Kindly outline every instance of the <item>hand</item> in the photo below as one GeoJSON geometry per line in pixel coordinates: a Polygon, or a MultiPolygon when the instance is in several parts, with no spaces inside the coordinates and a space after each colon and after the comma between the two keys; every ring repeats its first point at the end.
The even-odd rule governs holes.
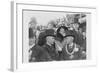
{"type": "Polygon", "coordinates": [[[35,61],[37,59],[34,57],[32,57],[32,61],[35,61]]]}
{"type": "Polygon", "coordinates": [[[85,56],[86,56],[86,52],[84,51],[82,51],[82,55],[85,56]]]}
{"type": "Polygon", "coordinates": [[[61,45],[63,44],[58,41],[55,42],[56,50],[58,51],[62,51],[63,46],[61,45]]]}
{"type": "Polygon", "coordinates": [[[70,59],[73,59],[74,57],[74,55],[72,55],[71,54],[70,59]]]}
{"type": "Polygon", "coordinates": [[[75,52],[78,52],[79,50],[79,48],[75,48],[75,52]]]}

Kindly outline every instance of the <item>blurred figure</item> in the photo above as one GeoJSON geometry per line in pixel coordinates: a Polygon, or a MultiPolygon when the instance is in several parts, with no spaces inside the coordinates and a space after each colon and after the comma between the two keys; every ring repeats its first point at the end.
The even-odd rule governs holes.
{"type": "Polygon", "coordinates": [[[39,35],[41,32],[40,28],[41,27],[37,26],[36,33],[36,43],[38,43],[38,39],[39,35]]]}
{"type": "Polygon", "coordinates": [[[29,28],[29,46],[31,46],[35,45],[35,40],[36,38],[34,33],[33,32],[32,28],[29,28]]]}
{"type": "Polygon", "coordinates": [[[49,29],[53,29],[54,28],[53,24],[49,23],[47,27],[49,29]]]}
{"type": "Polygon", "coordinates": [[[80,25],[79,23],[74,23],[73,26],[73,30],[70,30],[71,34],[75,36],[76,38],[75,39],[75,43],[81,46],[83,42],[83,36],[81,32],[82,32],[82,29],[80,27],[79,29],[80,25]]]}
{"type": "Polygon", "coordinates": [[[33,34],[33,29],[31,28],[29,28],[29,59],[31,59],[32,50],[31,52],[30,49],[31,48],[35,45],[35,42],[36,38],[34,32],[33,34]]]}
{"type": "Polygon", "coordinates": [[[86,53],[86,32],[81,33],[83,34],[83,42],[81,46],[86,53]]]}
{"type": "Polygon", "coordinates": [[[81,32],[79,33],[81,33],[83,37],[82,36],[83,40],[81,46],[84,50],[86,53],[86,22],[84,22],[80,24],[79,29],[80,30],[81,28],[81,32]]]}
{"type": "Polygon", "coordinates": [[[30,19],[29,26],[29,45],[34,45],[36,42],[36,28],[37,22],[35,17],[33,17],[30,19]]]}
{"type": "Polygon", "coordinates": [[[79,23],[74,23],[73,26],[74,29],[77,33],[79,28],[79,23]]]}
{"type": "Polygon", "coordinates": [[[35,17],[31,17],[29,24],[29,27],[34,28],[32,29],[36,28],[37,22],[37,21],[35,17]]]}
{"type": "Polygon", "coordinates": [[[47,26],[47,29],[53,29],[56,33],[57,28],[56,27],[57,24],[56,21],[50,21],[47,26]]]}

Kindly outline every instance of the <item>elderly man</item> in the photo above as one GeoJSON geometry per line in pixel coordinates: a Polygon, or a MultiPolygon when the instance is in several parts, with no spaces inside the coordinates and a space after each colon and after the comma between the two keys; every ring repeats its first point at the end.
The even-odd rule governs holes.
{"type": "Polygon", "coordinates": [[[54,47],[54,43],[55,39],[54,40],[55,35],[54,34],[54,30],[50,29],[47,29],[47,30],[42,33],[44,34],[42,34],[38,37],[42,37],[38,40],[41,40],[37,43],[39,44],[37,44],[33,47],[31,48],[32,54],[31,55],[31,59],[28,61],[32,62],[36,62],[47,61],[52,61],[57,59],[57,55],[56,51],[54,47]],[[42,44],[43,43],[39,43],[43,41],[44,43],[42,44]],[[44,41],[45,41],[46,42],[44,42],[44,41]]]}
{"type": "Polygon", "coordinates": [[[46,42],[43,47],[44,49],[49,55],[52,61],[53,60],[57,60],[58,56],[58,53],[55,48],[55,37],[54,33],[55,35],[54,30],[50,29],[49,29],[47,30],[46,31],[46,37],[45,35],[46,42]]]}

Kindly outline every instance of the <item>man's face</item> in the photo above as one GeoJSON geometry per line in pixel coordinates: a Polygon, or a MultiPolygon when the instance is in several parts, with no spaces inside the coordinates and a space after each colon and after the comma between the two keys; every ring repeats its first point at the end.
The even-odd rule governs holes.
{"type": "Polygon", "coordinates": [[[54,44],[54,42],[55,40],[53,36],[50,36],[46,37],[48,43],[50,44],[54,44]]]}

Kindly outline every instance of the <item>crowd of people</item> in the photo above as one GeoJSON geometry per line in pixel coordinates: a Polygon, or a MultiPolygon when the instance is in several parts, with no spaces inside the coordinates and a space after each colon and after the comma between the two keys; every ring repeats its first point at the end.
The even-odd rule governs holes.
{"type": "Polygon", "coordinates": [[[86,19],[86,15],[84,14],[72,14],[68,15],[62,19],[56,19],[58,20],[48,22],[47,26],[41,26],[41,27],[34,25],[36,24],[36,22],[32,24],[35,24],[29,27],[29,47],[30,45],[29,54],[29,62],[33,62],[50,61],[54,61],[71,60],[85,60],[86,58],[86,19]],[[83,18],[84,20],[82,20],[83,18]]]}

